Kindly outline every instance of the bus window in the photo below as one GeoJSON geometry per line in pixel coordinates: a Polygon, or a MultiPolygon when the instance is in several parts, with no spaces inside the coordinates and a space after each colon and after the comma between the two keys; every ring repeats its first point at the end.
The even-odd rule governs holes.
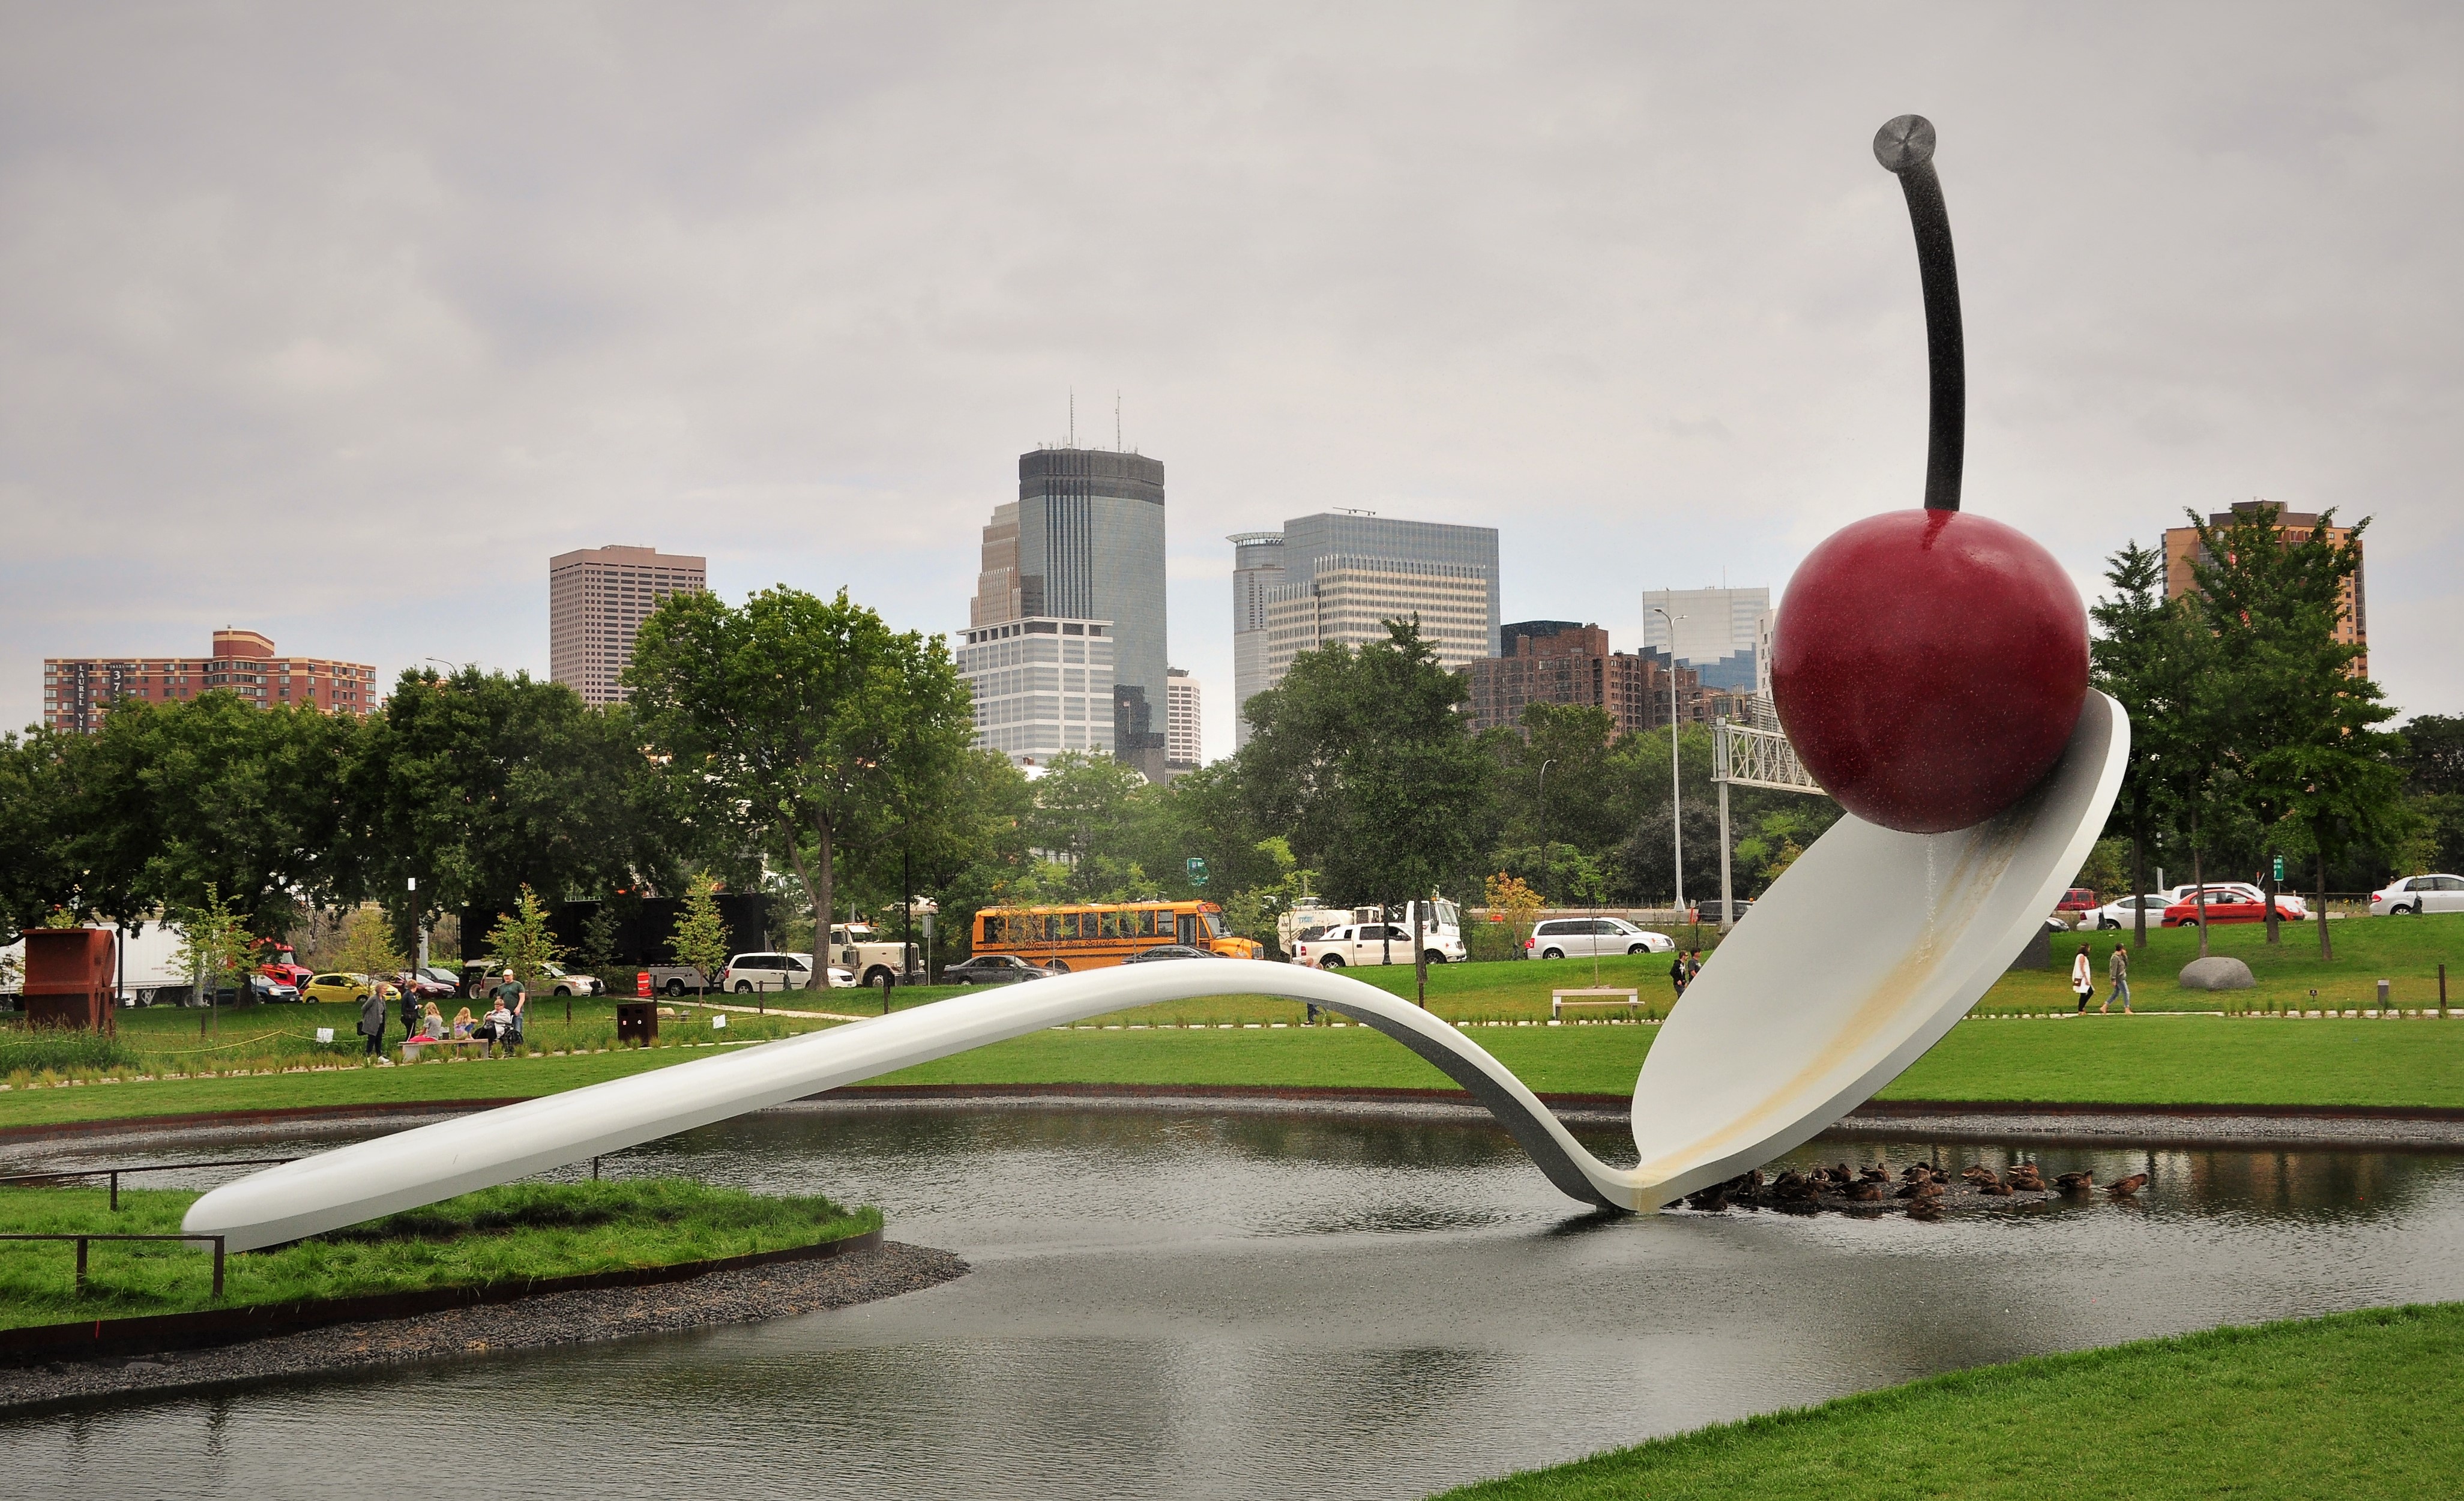
{"type": "Polygon", "coordinates": [[[1153,909],[1145,909],[1139,915],[1140,923],[1137,936],[1143,938],[1154,938],[1158,936],[1160,931],[1168,933],[1168,923],[1161,926],[1159,930],[1159,919],[1165,916],[1153,909]]]}
{"type": "Polygon", "coordinates": [[[1225,937],[1224,929],[1218,915],[1211,913],[1200,914],[1200,919],[1205,936],[1211,939],[1225,937]]]}
{"type": "Polygon", "coordinates": [[[1081,938],[1081,913],[1067,913],[1059,916],[1060,937],[1063,941],[1075,941],[1081,938]]]}
{"type": "Polygon", "coordinates": [[[981,942],[987,946],[999,946],[1006,941],[1003,935],[1004,919],[1001,915],[986,915],[983,919],[983,936],[981,942]]]}
{"type": "Polygon", "coordinates": [[[1121,937],[1120,927],[1121,914],[1114,912],[1106,912],[1099,915],[1100,936],[1106,939],[1117,938],[1121,937]]]}
{"type": "Polygon", "coordinates": [[[1197,919],[1193,914],[1179,914],[1177,920],[1177,941],[1184,944],[1195,944],[1197,940],[1197,919]]]}

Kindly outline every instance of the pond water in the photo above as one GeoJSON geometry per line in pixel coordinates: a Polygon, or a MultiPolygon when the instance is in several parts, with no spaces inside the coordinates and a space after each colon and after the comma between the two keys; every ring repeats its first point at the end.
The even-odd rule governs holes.
{"type": "MultiPolygon", "coordinates": [[[[769,1324],[328,1378],[0,1423],[0,1469],[20,1497],[144,1493],[256,1498],[408,1491],[438,1497],[632,1496],[1409,1496],[1659,1434],[1977,1363],[2211,1326],[2464,1293],[2464,1159],[2343,1152],[2031,1152],[2047,1169],[2154,1175],[2140,1204],[2054,1204],[1921,1223],[1758,1214],[1596,1217],[1556,1195],[1495,1126],[1453,1117],[867,1105],[775,1112],[699,1131],[609,1160],[610,1173],[670,1172],[883,1204],[895,1238],[958,1250],[972,1274],[921,1294],[769,1324]]],[[[1936,1148],[1817,1143],[1798,1159],[1904,1162],[1936,1148]]],[[[2008,1163],[2005,1152],[1944,1145],[1943,1160],[2008,1163]]],[[[1621,1132],[1578,1132],[1605,1155],[1621,1132]]]]}

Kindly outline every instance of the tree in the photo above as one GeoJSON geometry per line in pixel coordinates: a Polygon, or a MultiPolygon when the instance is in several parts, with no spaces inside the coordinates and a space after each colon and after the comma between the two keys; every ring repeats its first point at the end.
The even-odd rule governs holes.
{"type": "MultiPolygon", "coordinates": [[[[1468,890],[1492,806],[1496,762],[1467,733],[1458,707],[1469,695],[1463,678],[1442,667],[1414,622],[1387,621],[1388,639],[1356,650],[1338,643],[1298,655],[1277,687],[1252,697],[1243,708],[1255,734],[1237,758],[1255,823],[1287,830],[1294,855],[1320,871],[1338,896],[1426,900],[1447,882],[1468,890]]],[[[1424,1002],[1426,951],[1416,923],[1414,963],[1424,1002]]]]}
{"type": "Polygon", "coordinates": [[[370,976],[372,982],[407,968],[407,962],[397,947],[390,922],[380,907],[359,906],[346,917],[335,967],[370,976]]]}
{"type": "Polygon", "coordinates": [[[673,595],[643,624],[626,677],[643,728],[680,801],[693,806],[701,837],[715,844],[749,843],[792,869],[811,907],[817,935],[826,935],[835,910],[837,865],[843,842],[852,851],[878,851],[901,814],[929,805],[937,779],[957,775],[972,729],[965,688],[940,641],[891,633],[876,613],[839,595],[826,602],[796,589],[778,587],[757,593],[739,610],[706,593],[673,595]]]}
{"type": "Polygon", "coordinates": [[[596,970],[609,968],[615,964],[615,953],[620,932],[620,922],[614,907],[608,901],[602,901],[591,912],[583,926],[582,939],[577,951],[580,961],[586,967],[596,970]]]}
{"type": "MultiPolygon", "coordinates": [[[[2187,634],[2198,628],[2188,612],[2164,598],[2166,562],[2161,552],[2131,541],[2109,559],[2105,577],[2114,591],[2090,608],[2096,634],[2090,643],[2093,685],[2122,705],[2133,728],[2123,784],[2107,827],[2131,842],[2130,886],[2134,897],[2146,892],[2146,853],[2162,791],[2161,761],[2166,745],[2166,717],[2188,704],[2196,685],[2184,672],[2196,669],[2208,655],[2187,634]]],[[[2133,947],[2145,948],[2146,921],[2144,904],[2137,904],[2133,947]]]]}
{"type": "Polygon", "coordinates": [[[733,953],[731,936],[716,899],[717,883],[704,873],[693,877],[670,944],[679,959],[695,969],[701,978],[696,986],[696,994],[707,994],[708,980],[724,966],[733,953]]]}
{"type": "Polygon", "coordinates": [[[209,882],[198,903],[181,912],[174,924],[180,939],[176,951],[181,971],[194,978],[209,1005],[207,1023],[218,1030],[218,997],[225,980],[243,986],[253,966],[254,936],[250,932],[245,912],[209,882]]]}
{"type": "Polygon", "coordinates": [[[448,677],[429,671],[403,673],[382,715],[369,722],[347,777],[354,884],[384,902],[406,947],[442,914],[464,911],[503,912],[525,887],[561,900],[673,880],[677,846],[689,833],[679,828],[645,758],[629,708],[592,708],[563,684],[465,669],[448,677]]]}
{"type": "MultiPolygon", "coordinates": [[[[547,909],[529,886],[521,887],[513,912],[501,914],[487,937],[488,956],[497,969],[510,969],[526,993],[535,989],[546,965],[561,958],[564,952],[549,933],[547,909]]],[[[571,1022],[571,996],[565,998],[566,1022],[571,1022]]]]}
{"type": "MultiPolygon", "coordinates": [[[[2226,527],[2210,527],[2191,513],[2202,549],[2193,570],[2216,641],[2218,706],[2240,800],[2264,831],[2290,818],[2301,822],[2316,861],[2321,957],[2333,955],[2325,902],[2327,861],[2356,838],[2392,845],[2404,831],[2402,740],[2376,727],[2394,715],[2377,685],[2355,671],[2365,649],[2339,638],[2344,590],[2361,568],[2360,538],[2369,519],[2355,524],[2343,543],[2331,539],[2332,509],[2299,539],[2279,528],[2280,508],[2265,505],[2235,514],[2226,527]]],[[[2276,920],[2273,899],[2268,904],[2271,938],[2276,920]]]]}
{"type": "Polygon", "coordinates": [[[1498,839],[1504,845],[1520,847],[1563,841],[1593,856],[1616,848],[1628,830],[1617,816],[1615,794],[1617,769],[1613,758],[1614,717],[1602,707],[1535,702],[1526,707],[1517,727],[1489,731],[1482,742],[1498,761],[1498,839]]]}
{"type": "Polygon", "coordinates": [[[1540,894],[1517,876],[1502,872],[1485,878],[1485,905],[1491,913],[1504,915],[1516,954],[1520,954],[1533,917],[1543,905],[1540,894]]]}

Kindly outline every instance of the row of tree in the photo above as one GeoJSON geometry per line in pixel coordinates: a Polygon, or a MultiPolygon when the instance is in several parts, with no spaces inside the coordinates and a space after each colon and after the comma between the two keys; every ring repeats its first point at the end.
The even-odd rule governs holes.
{"type": "MultiPolygon", "coordinates": [[[[869,608],[777,587],[733,607],[709,593],[671,597],[644,624],[626,674],[629,703],[594,709],[561,685],[475,671],[403,673],[382,712],[364,720],[249,705],[224,693],[179,704],[116,706],[98,734],[0,737],[0,908],[13,924],[198,911],[214,892],[260,933],[283,933],[310,910],[380,902],[403,943],[445,912],[512,913],[524,887],[547,899],[687,892],[695,882],[775,894],[786,916],[772,941],[803,949],[833,914],[891,911],[905,893],[937,895],[955,956],[973,913],[991,903],[1206,896],[1221,901],[1236,931],[1271,938],[1274,916],[1305,894],[1344,906],[1441,894],[1472,905],[1503,874],[1551,905],[1660,903],[1682,886],[1698,902],[1717,893],[1721,854],[1706,726],[1618,736],[1604,709],[1534,704],[1516,727],[1471,735],[1462,709],[1467,690],[1408,621],[1389,623],[1387,640],[1303,653],[1278,686],[1244,706],[1252,736],[1238,754],[1162,786],[1102,756],[1065,756],[1031,782],[999,754],[975,749],[968,692],[938,639],[891,631],[869,608]]],[[[2325,887],[2455,857],[2464,824],[2464,725],[2431,717],[2388,735],[2389,711],[2336,628],[2358,552],[2317,534],[2286,546],[2263,513],[2203,534],[2198,591],[2166,600],[2162,557],[2133,543],[2112,559],[2111,592],[2095,607],[2097,681],[2131,712],[2135,749],[2111,834],[2128,841],[2138,869],[2262,871],[2279,853],[2325,887]]],[[[1829,799],[1732,787],[1732,833],[1739,896],[1754,895],[1839,814],[1829,799]]]]}

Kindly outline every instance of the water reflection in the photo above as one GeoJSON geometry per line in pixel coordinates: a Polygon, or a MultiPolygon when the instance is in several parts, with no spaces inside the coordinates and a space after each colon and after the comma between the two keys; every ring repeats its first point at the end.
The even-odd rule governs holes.
{"type": "MultiPolygon", "coordinates": [[[[1985,1361],[2181,1330],[2393,1301],[2463,1296],[2464,1162],[2437,1157],[2324,1152],[1989,1150],[1929,1141],[1814,1143],[1792,1163],[1939,1160],[2152,1176],[2139,1204],[2059,1201],[1920,1224],[1901,1216],[1591,1215],[1553,1192],[1496,1127],[1477,1120],[1116,1110],[872,1107],[771,1113],[692,1133],[609,1160],[610,1173],[686,1171],[750,1186],[821,1191],[886,1206],[895,1236],[961,1250],[977,1271],[930,1292],[825,1315],[581,1349],[505,1356],[0,1424],[13,1496],[148,1492],[257,1497],[401,1489],[405,1432],[451,1432],[417,1445],[416,1483],[437,1496],[568,1495],[583,1476],[594,1496],[786,1495],[859,1488],[881,1496],[1404,1496],[1673,1429],[1985,1361]]],[[[1597,1150],[1624,1143],[1617,1126],[1579,1131],[1597,1150]]]]}

